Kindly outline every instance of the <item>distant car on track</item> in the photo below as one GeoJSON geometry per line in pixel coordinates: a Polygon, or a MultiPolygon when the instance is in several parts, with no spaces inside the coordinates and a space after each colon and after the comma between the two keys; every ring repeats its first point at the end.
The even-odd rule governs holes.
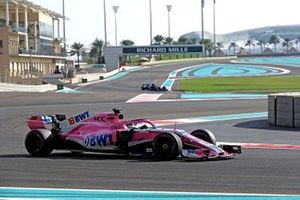
{"type": "Polygon", "coordinates": [[[208,130],[196,130],[191,133],[178,129],[157,128],[152,122],[146,119],[123,120],[123,115],[119,109],[113,109],[113,112],[104,112],[91,116],[89,111],[78,114],[68,118],[64,115],[58,114],[53,115],[31,116],[27,123],[30,130],[25,139],[25,146],[28,152],[33,156],[48,156],[54,149],[63,150],[67,150],[73,152],[104,152],[153,157],[159,160],[172,160],[180,156],[188,158],[216,159],[221,158],[230,158],[237,154],[241,153],[241,146],[235,145],[216,145],[216,140],[214,135],[208,130]]]}
{"type": "Polygon", "coordinates": [[[156,91],[168,91],[168,90],[165,86],[161,87],[156,85],[153,83],[143,83],[141,87],[141,90],[156,91]]]}

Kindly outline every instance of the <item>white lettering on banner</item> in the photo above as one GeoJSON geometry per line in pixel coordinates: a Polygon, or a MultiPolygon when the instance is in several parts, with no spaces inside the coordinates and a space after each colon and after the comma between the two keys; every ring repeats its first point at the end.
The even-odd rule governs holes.
{"type": "Polygon", "coordinates": [[[137,53],[145,53],[145,48],[137,48],[137,53]]]}
{"type": "Polygon", "coordinates": [[[124,54],[164,54],[189,53],[197,53],[202,52],[203,48],[203,47],[199,45],[197,46],[144,46],[133,48],[124,48],[123,50],[124,54]]]}
{"type": "Polygon", "coordinates": [[[137,53],[166,53],[167,51],[168,50],[164,47],[151,47],[153,48],[149,47],[151,48],[137,48],[137,53]]]}
{"type": "Polygon", "coordinates": [[[168,52],[171,53],[184,53],[188,52],[188,48],[186,47],[170,47],[169,49],[168,47],[168,52]]]}

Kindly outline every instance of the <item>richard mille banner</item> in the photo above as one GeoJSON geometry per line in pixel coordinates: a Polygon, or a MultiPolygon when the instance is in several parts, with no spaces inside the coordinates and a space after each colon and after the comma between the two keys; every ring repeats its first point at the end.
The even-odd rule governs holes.
{"type": "Polygon", "coordinates": [[[123,47],[123,54],[173,54],[192,53],[202,53],[203,51],[203,47],[200,45],[195,45],[191,46],[191,45],[184,46],[180,45],[181,46],[145,46],[127,47],[123,47]]]}

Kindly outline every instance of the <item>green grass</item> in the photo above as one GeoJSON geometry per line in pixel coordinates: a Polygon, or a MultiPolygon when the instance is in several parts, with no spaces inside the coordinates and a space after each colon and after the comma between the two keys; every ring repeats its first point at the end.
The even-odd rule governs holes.
{"type": "Polygon", "coordinates": [[[285,92],[300,91],[300,76],[269,76],[267,77],[228,77],[208,78],[204,78],[190,79],[180,80],[177,89],[182,91],[195,92],[241,92],[262,93],[285,92]]]}

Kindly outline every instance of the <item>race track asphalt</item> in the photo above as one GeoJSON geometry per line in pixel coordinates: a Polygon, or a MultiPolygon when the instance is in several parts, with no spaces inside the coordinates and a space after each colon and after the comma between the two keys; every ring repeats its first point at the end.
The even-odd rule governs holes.
{"type": "MultiPolygon", "coordinates": [[[[0,186],[21,187],[87,188],[106,189],[133,190],[184,191],[207,192],[292,194],[300,194],[300,151],[284,150],[244,149],[242,154],[233,159],[214,161],[204,161],[180,159],[173,161],[160,162],[149,159],[129,158],[125,156],[86,153],[81,155],[75,156],[69,153],[55,151],[49,158],[33,158],[29,156],[24,148],[24,139],[28,130],[25,123],[26,118],[33,114],[49,114],[58,113],[73,114],[87,110],[94,112],[108,111],[115,107],[122,107],[126,118],[133,118],[148,117],[154,120],[242,113],[261,112],[267,112],[267,100],[249,100],[190,102],[167,102],[139,103],[125,104],[127,100],[141,93],[140,86],[145,81],[154,81],[159,84],[163,82],[169,72],[180,67],[197,64],[198,63],[181,63],[145,69],[131,73],[117,80],[95,84],[79,89],[84,92],[79,94],[35,93],[1,93],[0,110],[0,186]]],[[[236,142],[300,144],[300,130],[269,128],[265,119],[241,119],[235,120],[178,125],[178,127],[190,131],[200,127],[212,130],[219,141],[236,142]]]]}

